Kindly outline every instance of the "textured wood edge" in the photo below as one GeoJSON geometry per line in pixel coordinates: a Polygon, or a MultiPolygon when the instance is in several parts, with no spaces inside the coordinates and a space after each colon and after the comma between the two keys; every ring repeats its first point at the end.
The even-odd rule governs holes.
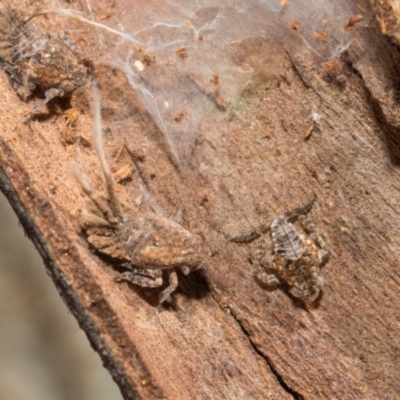
{"type": "Polygon", "coordinates": [[[137,354],[133,354],[134,350],[125,333],[116,321],[114,313],[103,296],[101,289],[91,277],[89,272],[81,269],[79,279],[85,278],[84,282],[81,282],[81,287],[84,293],[78,293],[74,290],[60,267],[60,263],[68,263],[72,266],[78,266],[83,264],[79,255],[68,242],[68,238],[56,232],[62,232],[62,228],[52,208],[31,185],[29,177],[24,170],[17,157],[6,143],[0,137],[0,189],[8,199],[18,218],[26,234],[34,244],[44,261],[47,271],[54,283],[60,295],[86,334],[92,347],[100,356],[104,365],[109,371],[126,399],[137,400],[141,398],[123,367],[125,361],[118,358],[109,339],[113,337],[118,339],[121,346],[125,340],[125,346],[132,349],[131,360],[136,359],[137,363],[134,368],[142,371],[143,375],[148,375],[137,354]],[[45,237],[29,214],[35,209],[40,210],[37,216],[47,224],[52,227],[52,237],[58,241],[59,248],[49,248],[49,236],[45,237]],[[59,258],[63,248],[68,250],[68,257],[59,258]],[[5,172],[5,166],[16,172],[10,176],[5,172]],[[81,295],[85,294],[86,298],[83,302],[81,295]],[[30,206],[29,210],[25,207],[26,203],[30,206]],[[105,332],[111,336],[106,337],[105,332]]]}

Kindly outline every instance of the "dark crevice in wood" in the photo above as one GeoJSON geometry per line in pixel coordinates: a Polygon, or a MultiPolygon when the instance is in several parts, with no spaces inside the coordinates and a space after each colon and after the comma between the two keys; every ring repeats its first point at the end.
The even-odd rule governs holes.
{"type": "MultiPolygon", "coordinates": [[[[384,136],[383,140],[384,140],[391,163],[397,168],[400,164],[400,128],[389,123],[381,105],[378,100],[374,98],[372,93],[361,74],[351,61],[347,61],[348,65],[351,69],[353,73],[359,77],[366,95],[366,98],[370,105],[372,111],[371,115],[375,116],[377,123],[383,127],[384,136]]],[[[396,84],[396,91],[398,91],[398,84],[396,84]]]]}
{"type": "Polygon", "coordinates": [[[255,352],[266,361],[271,371],[274,375],[284,390],[289,394],[296,400],[304,400],[304,396],[303,396],[288,385],[285,381],[283,377],[278,371],[269,357],[259,350],[252,340],[251,341],[251,336],[241,322],[236,316],[235,313],[230,310],[233,317],[240,327],[242,331],[248,339],[250,344],[255,352]]]}
{"type": "Polygon", "coordinates": [[[222,307],[218,299],[213,295],[211,296],[216,302],[220,308],[226,311],[226,308],[228,308],[230,314],[238,325],[243,333],[247,338],[251,346],[256,353],[265,361],[273,375],[274,375],[281,386],[286,392],[292,396],[294,400],[305,400],[304,396],[299,393],[289,386],[285,381],[283,377],[277,370],[270,358],[258,349],[258,348],[252,340],[250,334],[244,326],[240,320],[231,308],[226,306],[222,307]]]}

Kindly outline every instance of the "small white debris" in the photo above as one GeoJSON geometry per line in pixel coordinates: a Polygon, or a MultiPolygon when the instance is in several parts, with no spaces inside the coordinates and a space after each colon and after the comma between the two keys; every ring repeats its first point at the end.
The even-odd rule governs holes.
{"type": "Polygon", "coordinates": [[[136,60],[134,64],[138,71],[140,71],[140,72],[144,70],[144,65],[140,60],[136,60]]]}
{"type": "Polygon", "coordinates": [[[319,124],[321,121],[321,117],[317,112],[313,111],[312,111],[312,119],[315,124],[319,124]]]}
{"type": "Polygon", "coordinates": [[[142,204],[143,200],[143,195],[141,194],[136,198],[135,203],[135,205],[138,207],[142,204]]]}

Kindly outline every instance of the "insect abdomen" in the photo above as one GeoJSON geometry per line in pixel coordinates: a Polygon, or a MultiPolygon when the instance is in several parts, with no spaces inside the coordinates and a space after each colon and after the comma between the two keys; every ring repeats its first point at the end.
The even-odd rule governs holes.
{"type": "Polygon", "coordinates": [[[282,254],[286,259],[291,260],[297,260],[302,256],[303,252],[303,243],[296,229],[293,224],[286,222],[283,218],[277,217],[271,224],[271,235],[274,248],[274,252],[278,254],[282,254]]]}

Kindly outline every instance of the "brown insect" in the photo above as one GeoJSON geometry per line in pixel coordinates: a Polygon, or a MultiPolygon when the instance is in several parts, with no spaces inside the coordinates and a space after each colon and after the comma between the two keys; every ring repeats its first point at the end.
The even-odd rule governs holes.
{"type": "Polygon", "coordinates": [[[81,226],[87,237],[88,242],[99,252],[112,258],[128,270],[115,277],[116,282],[127,281],[143,287],[160,287],[163,283],[163,270],[168,277],[169,285],[160,294],[159,303],[166,301],[178,285],[177,268],[186,275],[202,266],[204,255],[198,238],[177,223],[165,217],[151,212],[141,213],[126,209],[119,201],[115,189],[115,183],[105,158],[102,137],[99,94],[94,88],[95,119],[94,117],[93,143],[100,161],[106,182],[106,194],[94,192],[76,168],[72,171],[88,198],[88,202],[82,213],[81,220],[81,226]]]}
{"type": "Polygon", "coordinates": [[[363,20],[363,15],[359,14],[358,14],[353,17],[349,19],[348,23],[346,24],[344,28],[345,30],[349,30],[353,29],[354,26],[363,20]]]}
{"type": "Polygon", "coordinates": [[[328,77],[334,82],[340,86],[344,86],[346,83],[346,66],[344,62],[338,59],[332,59],[332,60],[322,63],[322,67],[323,66],[328,77]]]}
{"type": "Polygon", "coordinates": [[[288,23],[288,28],[296,31],[298,30],[301,24],[299,20],[295,19],[294,20],[290,20],[288,23]]]}
{"type": "Polygon", "coordinates": [[[321,32],[316,31],[315,33],[314,31],[314,37],[319,40],[323,42],[327,42],[330,35],[328,31],[325,30],[321,32]]]}
{"type": "Polygon", "coordinates": [[[66,35],[59,35],[54,33],[42,32],[31,20],[36,14],[28,16],[15,9],[11,8],[0,15],[0,66],[8,73],[13,87],[22,100],[27,101],[38,87],[44,92],[45,99],[33,107],[28,117],[29,118],[52,99],[56,97],[63,97],[70,98],[82,92],[88,83],[93,67],[90,61],[83,58],[76,44],[66,35]]]}
{"type": "Polygon", "coordinates": [[[260,236],[269,229],[271,233],[273,258],[266,257],[264,241],[260,241],[254,262],[255,274],[256,278],[270,287],[275,287],[281,284],[289,286],[291,294],[306,303],[312,302],[318,298],[324,280],[319,274],[321,267],[327,259],[329,254],[329,248],[324,236],[316,232],[315,226],[304,216],[312,209],[315,199],[279,216],[273,220],[269,226],[264,224],[240,236],[233,238],[233,242],[247,242],[260,236]],[[307,234],[301,233],[291,221],[298,219],[307,234]]]}

